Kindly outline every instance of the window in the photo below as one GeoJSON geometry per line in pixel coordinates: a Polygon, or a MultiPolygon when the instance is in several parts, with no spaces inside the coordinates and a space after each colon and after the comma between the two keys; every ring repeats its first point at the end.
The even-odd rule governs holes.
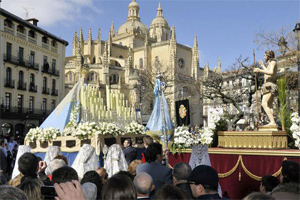
{"type": "Polygon", "coordinates": [[[46,44],[48,44],[48,38],[44,36],[43,38],[42,36],[42,42],[46,44]]]}
{"type": "Polygon", "coordinates": [[[42,105],[42,112],[45,113],[46,113],[47,103],[47,99],[45,98],[43,98],[42,105]]]}
{"type": "Polygon", "coordinates": [[[69,73],[69,81],[72,81],[72,73],[69,73]]]}
{"type": "Polygon", "coordinates": [[[22,88],[23,88],[24,76],[24,72],[23,71],[19,71],[19,87],[22,88]]]}
{"type": "Polygon", "coordinates": [[[19,93],[18,98],[18,103],[17,101],[18,111],[20,113],[22,113],[23,107],[23,95],[20,95],[19,93]]]}
{"type": "Polygon", "coordinates": [[[30,83],[34,84],[35,82],[35,77],[33,73],[31,73],[30,76],[30,83]]]}
{"type": "Polygon", "coordinates": [[[32,113],[33,113],[34,107],[34,98],[35,97],[31,96],[29,98],[29,112],[32,113]]]}
{"type": "Polygon", "coordinates": [[[48,60],[47,56],[44,56],[43,59],[43,64],[45,65],[47,62],[47,58],[48,60]]]}
{"type": "Polygon", "coordinates": [[[96,62],[96,58],[94,56],[93,59],[92,64],[95,64],[96,62]]]}
{"type": "Polygon", "coordinates": [[[43,90],[45,93],[47,86],[47,78],[45,76],[43,79],[43,90]]]}
{"type": "Polygon", "coordinates": [[[31,29],[28,33],[28,36],[32,38],[35,38],[35,32],[32,30],[31,29]]]}
{"type": "Polygon", "coordinates": [[[11,93],[5,93],[5,109],[6,111],[10,111],[11,99],[11,93]]]}
{"type": "Polygon", "coordinates": [[[114,74],[110,76],[109,81],[110,79],[110,84],[117,84],[119,81],[119,76],[115,74],[114,74]]]}
{"type": "Polygon", "coordinates": [[[19,48],[19,62],[22,63],[23,62],[24,52],[24,48],[20,47],[19,48]]]}
{"type": "Polygon", "coordinates": [[[56,86],[56,82],[54,78],[52,81],[52,89],[55,93],[56,86]]]}
{"type": "Polygon", "coordinates": [[[143,59],[141,57],[139,60],[139,67],[142,68],[143,68],[143,59]]]}
{"type": "Polygon", "coordinates": [[[13,24],[11,20],[7,19],[5,19],[4,22],[4,26],[11,28],[13,28],[13,24]]]}
{"type": "Polygon", "coordinates": [[[55,102],[57,101],[53,100],[51,102],[51,110],[54,110],[55,108],[55,102]]]}
{"type": "Polygon", "coordinates": [[[11,80],[11,68],[8,67],[6,70],[6,83],[9,84],[10,84],[11,80]]]}
{"type": "Polygon", "coordinates": [[[11,58],[12,50],[12,44],[7,42],[6,49],[6,55],[8,60],[12,59],[11,58]]]}
{"type": "Polygon", "coordinates": [[[25,32],[24,26],[20,25],[17,26],[17,31],[24,34],[25,32]]]}
{"type": "Polygon", "coordinates": [[[53,39],[51,43],[52,47],[57,47],[57,42],[54,40],[53,39]]]}
{"type": "Polygon", "coordinates": [[[33,66],[35,61],[35,52],[31,51],[30,54],[30,65],[33,66]]]}
{"type": "Polygon", "coordinates": [[[54,59],[52,59],[52,69],[55,73],[56,67],[56,60],[54,59]]]}

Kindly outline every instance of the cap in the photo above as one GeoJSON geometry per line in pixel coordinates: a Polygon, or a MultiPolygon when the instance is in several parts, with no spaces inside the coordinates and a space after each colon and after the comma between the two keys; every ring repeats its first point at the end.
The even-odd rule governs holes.
{"type": "Polygon", "coordinates": [[[200,165],[193,169],[193,170],[188,180],[191,183],[200,184],[204,186],[209,186],[215,189],[217,189],[219,180],[217,171],[213,168],[210,166],[204,165],[200,165]]]}

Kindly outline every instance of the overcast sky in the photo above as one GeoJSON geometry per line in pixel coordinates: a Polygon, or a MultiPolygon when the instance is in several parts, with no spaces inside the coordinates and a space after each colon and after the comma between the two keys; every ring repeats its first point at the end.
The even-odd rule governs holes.
{"type": "MultiPolygon", "coordinates": [[[[251,0],[246,1],[242,0],[165,0],[158,1],[154,0],[136,0],[140,7],[140,13],[141,21],[149,27],[152,21],[155,17],[159,1],[163,9],[163,14],[168,22],[170,27],[174,25],[176,30],[177,42],[189,46],[193,46],[193,40],[195,33],[198,37],[198,41],[200,54],[200,66],[203,67],[208,61],[211,69],[217,65],[218,57],[221,56],[222,66],[223,70],[233,64],[238,56],[248,57],[253,61],[252,54],[254,48],[257,53],[257,59],[263,59],[263,49],[257,49],[257,45],[254,42],[254,33],[262,30],[267,31],[277,31],[283,26],[292,30],[297,22],[300,22],[300,0],[251,0]]],[[[74,31],[83,28],[84,37],[86,40],[89,27],[91,27],[93,39],[97,39],[97,31],[100,26],[102,33],[102,40],[106,40],[110,26],[113,20],[116,31],[122,23],[126,22],[128,6],[131,0],[2,0],[1,7],[22,18],[26,17],[39,19],[38,26],[68,41],[69,45],[67,48],[66,56],[70,56],[72,52],[72,40],[74,31]]]]}

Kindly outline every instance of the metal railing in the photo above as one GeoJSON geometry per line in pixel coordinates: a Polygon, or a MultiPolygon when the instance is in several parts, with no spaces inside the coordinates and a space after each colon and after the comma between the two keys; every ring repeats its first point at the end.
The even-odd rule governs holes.
{"type": "Polygon", "coordinates": [[[36,109],[27,107],[11,106],[1,105],[1,112],[5,113],[6,114],[14,114],[18,113],[27,114],[25,115],[29,114],[46,115],[48,115],[53,111],[51,110],[36,109]]]}
{"type": "Polygon", "coordinates": [[[15,80],[9,79],[4,79],[4,86],[8,88],[15,88],[15,80]]]}
{"type": "Polygon", "coordinates": [[[51,90],[51,95],[54,96],[58,96],[58,90],[52,89],[51,90]]]}
{"type": "Polygon", "coordinates": [[[29,86],[29,91],[31,92],[35,92],[36,94],[37,90],[37,85],[33,84],[35,83],[30,83],[29,86]]]}
{"type": "Polygon", "coordinates": [[[51,68],[50,69],[49,64],[44,64],[42,70],[43,73],[46,73],[52,75],[59,76],[59,70],[54,69],[56,68],[51,68]]]}
{"type": "Polygon", "coordinates": [[[14,35],[14,30],[12,28],[5,26],[4,27],[4,32],[6,32],[12,35],[14,35]]]}
{"type": "Polygon", "coordinates": [[[50,89],[48,88],[43,87],[42,90],[42,94],[46,94],[49,95],[50,93],[50,89]]]}
{"type": "Polygon", "coordinates": [[[31,61],[26,60],[22,57],[18,57],[4,53],[4,62],[6,62],[16,65],[24,67],[30,69],[37,70],[38,72],[39,68],[39,64],[30,62],[31,61]]]}
{"type": "Polygon", "coordinates": [[[18,81],[18,85],[17,89],[22,90],[27,90],[27,84],[22,81],[18,81]]]}

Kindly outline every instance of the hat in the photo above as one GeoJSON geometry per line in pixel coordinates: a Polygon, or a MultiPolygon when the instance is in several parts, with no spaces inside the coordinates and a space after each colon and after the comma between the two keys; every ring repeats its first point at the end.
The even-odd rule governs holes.
{"type": "Polygon", "coordinates": [[[88,182],[87,182],[83,184],[82,187],[82,191],[86,199],[87,200],[96,200],[97,198],[97,187],[94,183],[88,182]]]}
{"type": "Polygon", "coordinates": [[[219,180],[217,171],[213,168],[210,166],[204,165],[200,165],[193,169],[188,180],[189,182],[197,184],[200,184],[204,186],[209,186],[213,189],[217,189],[219,180]]]}
{"type": "Polygon", "coordinates": [[[286,160],[282,162],[282,173],[283,177],[289,181],[290,182],[299,182],[299,165],[300,167],[299,163],[292,161],[291,161],[286,160]]]}

